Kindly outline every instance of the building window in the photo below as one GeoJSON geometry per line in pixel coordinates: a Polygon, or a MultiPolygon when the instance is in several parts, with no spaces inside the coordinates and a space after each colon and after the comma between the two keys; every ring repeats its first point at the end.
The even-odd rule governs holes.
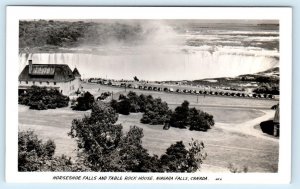
{"type": "Polygon", "coordinates": [[[56,82],[54,82],[54,85],[56,85],[56,82]]]}
{"type": "Polygon", "coordinates": [[[28,81],[26,81],[26,84],[28,84],[28,81]]]}

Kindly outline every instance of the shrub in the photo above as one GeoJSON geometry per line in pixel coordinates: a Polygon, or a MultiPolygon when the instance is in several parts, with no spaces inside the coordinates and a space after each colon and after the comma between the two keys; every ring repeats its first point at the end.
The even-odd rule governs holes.
{"type": "Polygon", "coordinates": [[[139,97],[135,92],[129,91],[130,92],[126,96],[122,94],[119,97],[119,101],[113,100],[109,104],[119,113],[125,115],[129,115],[131,111],[132,112],[145,112],[141,121],[142,123],[159,124],[163,124],[165,121],[169,119],[169,117],[170,111],[166,102],[162,102],[161,99],[155,99],[150,95],[146,96],[142,94],[139,97]]]}
{"type": "Polygon", "coordinates": [[[119,100],[123,100],[127,98],[126,97],[124,94],[120,94],[119,96],[119,100]]]}
{"type": "Polygon", "coordinates": [[[142,129],[135,126],[132,126],[128,132],[122,139],[120,143],[120,148],[119,146],[120,151],[119,153],[122,164],[123,170],[137,172],[147,172],[151,171],[156,172],[160,171],[159,166],[159,162],[157,156],[155,156],[151,157],[148,153],[146,149],[142,147],[142,143],[143,131],[142,129]]]}
{"type": "Polygon", "coordinates": [[[184,145],[182,141],[178,142],[175,143],[177,144],[173,144],[167,149],[165,154],[161,156],[161,162],[164,170],[168,172],[184,172],[188,169],[188,165],[186,157],[187,157],[188,151],[189,150],[186,150],[184,145]]]}
{"type": "Polygon", "coordinates": [[[73,120],[71,130],[69,134],[72,138],[76,138],[77,142],[78,148],[82,150],[82,154],[85,154],[84,164],[91,168],[92,171],[118,171],[120,170],[118,162],[116,162],[118,157],[115,153],[118,145],[121,139],[122,133],[122,125],[113,125],[117,120],[118,115],[116,113],[112,108],[102,103],[97,102],[93,105],[92,110],[91,116],[81,119],[77,119],[73,120]]]}
{"type": "Polygon", "coordinates": [[[189,127],[190,125],[189,129],[192,130],[202,131],[206,131],[211,128],[214,124],[213,116],[205,112],[198,110],[195,108],[191,108],[189,111],[188,121],[189,127]]]}
{"type": "Polygon", "coordinates": [[[141,124],[142,123],[154,125],[164,124],[169,121],[171,113],[172,113],[171,110],[170,111],[166,102],[162,102],[162,100],[158,98],[159,99],[154,99],[150,104],[146,105],[146,109],[141,120],[141,124]]]}
{"type": "Polygon", "coordinates": [[[174,112],[172,114],[170,120],[170,125],[174,127],[180,128],[184,128],[189,127],[190,130],[205,131],[209,129],[214,125],[214,121],[213,116],[207,113],[202,111],[195,108],[189,108],[189,103],[188,101],[184,101],[181,106],[177,107],[176,108],[174,112]]]}
{"type": "Polygon", "coordinates": [[[192,139],[192,143],[189,143],[190,149],[187,150],[184,145],[182,141],[177,142],[173,144],[167,149],[165,154],[161,156],[161,162],[163,171],[170,172],[194,172],[200,169],[201,165],[203,162],[207,155],[203,150],[204,146],[203,142],[199,142],[192,139]]]}
{"type": "Polygon", "coordinates": [[[110,105],[116,112],[118,108],[118,101],[114,99],[113,98],[110,102],[110,105]]]}
{"type": "Polygon", "coordinates": [[[112,94],[109,92],[103,92],[105,93],[101,93],[101,94],[98,98],[97,96],[97,100],[104,100],[112,94]]]}
{"type": "Polygon", "coordinates": [[[253,92],[260,94],[266,94],[279,95],[279,85],[277,84],[262,83],[259,87],[253,90],[253,92]]]}
{"type": "Polygon", "coordinates": [[[77,100],[77,101],[76,105],[71,108],[74,110],[85,111],[91,109],[93,104],[95,100],[93,95],[88,92],[85,92],[83,96],[82,97],[78,97],[77,100]]]}
{"type": "Polygon", "coordinates": [[[153,99],[152,95],[144,96],[146,95],[142,94],[139,96],[139,100],[138,102],[140,109],[141,112],[145,112],[148,107],[148,110],[150,106],[151,108],[154,98],[153,99]]]}
{"type": "Polygon", "coordinates": [[[174,127],[181,128],[186,128],[186,127],[188,124],[189,107],[189,103],[188,101],[184,101],[181,106],[175,108],[175,110],[171,116],[170,121],[170,125],[174,127]]]}
{"type": "Polygon", "coordinates": [[[67,107],[69,102],[69,97],[62,95],[57,89],[42,87],[33,86],[25,93],[19,94],[19,99],[18,97],[19,104],[27,105],[31,109],[41,110],[52,109],[58,108],[67,107]]]}
{"type": "Polygon", "coordinates": [[[29,130],[30,131],[23,131],[19,132],[18,137],[18,171],[22,172],[45,171],[53,171],[51,172],[58,171],[70,172],[77,171],[89,171],[90,169],[85,166],[79,161],[73,162],[70,157],[67,157],[64,155],[57,157],[54,156],[56,146],[53,140],[49,140],[44,143],[38,137],[33,131],[29,130]]]}
{"type": "Polygon", "coordinates": [[[130,113],[131,106],[130,102],[127,98],[125,99],[124,99],[119,102],[118,103],[117,108],[117,112],[124,115],[129,115],[130,113]]]}
{"type": "Polygon", "coordinates": [[[231,163],[229,163],[228,166],[229,171],[232,173],[247,173],[248,171],[248,167],[247,166],[239,167],[238,167],[231,163]]]}
{"type": "Polygon", "coordinates": [[[18,170],[23,172],[24,171],[41,171],[44,163],[53,157],[55,150],[55,143],[51,140],[49,140],[45,143],[38,139],[37,135],[32,131],[22,131],[18,133],[18,170]]]}

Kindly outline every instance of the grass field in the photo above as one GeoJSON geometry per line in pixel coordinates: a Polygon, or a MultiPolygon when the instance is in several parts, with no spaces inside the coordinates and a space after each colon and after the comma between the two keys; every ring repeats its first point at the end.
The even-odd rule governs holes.
{"type": "MultiPolygon", "coordinates": [[[[248,167],[249,172],[276,172],[278,165],[279,143],[277,139],[267,136],[253,127],[262,121],[270,119],[274,115],[274,111],[269,108],[279,102],[271,100],[248,99],[216,97],[206,96],[201,105],[196,102],[195,96],[164,93],[159,92],[145,91],[147,94],[151,94],[156,97],[160,97],[170,104],[170,108],[174,108],[184,100],[189,100],[193,106],[204,110],[213,115],[216,123],[212,129],[206,132],[191,131],[184,129],[171,128],[168,130],[163,130],[161,125],[156,126],[141,124],[139,121],[142,115],[141,113],[130,114],[129,116],[120,115],[118,122],[122,124],[125,133],[133,124],[142,128],[144,132],[143,145],[152,154],[161,155],[174,142],[181,140],[186,144],[193,138],[203,141],[205,145],[205,150],[208,155],[204,163],[202,171],[208,172],[215,171],[219,172],[228,171],[228,166],[230,163],[240,168],[244,166],[248,167]]],[[[40,111],[34,110],[29,110],[27,106],[19,105],[19,130],[30,129],[35,130],[38,135],[43,139],[52,138],[56,144],[56,155],[64,154],[74,157],[76,156],[76,142],[67,135],[70,130],[72,120],[75,118],[81,118],[85,115],[89,115],[90,111],[82,112],[72,111],[69,107],[60,109],[40,111]]],[[[122,88],[101,88],[99,92],[96,86],[88,85],[84,89],[90,91],[95,95],[100,94],[105,91],[113,91],[114,95],[124,93],[122,88]]],[[[144,92],[136,90],[137,93],[144,92]]]]}

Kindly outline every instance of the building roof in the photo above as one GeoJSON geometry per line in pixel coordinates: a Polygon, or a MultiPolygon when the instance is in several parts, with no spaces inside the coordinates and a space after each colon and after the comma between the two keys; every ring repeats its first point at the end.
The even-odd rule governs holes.
{"type": "Polygon", "coordinates": [[[75,67],[73,71],[74,78],[75,77],[81,77],[81,75],[76,67],[75,67]]]}
{"type": "Polygon", "coordinates": [[[26,65],[25,67],[22,71],[19,76],[19,81],[39,81],[58,82],[64,82],[71,81],[75,79],[75,77],[72,71],[69,67],[68,65],[62,64],[32,64],[32,70],[30,75],[29,70],[29,65],[26,65]]]}

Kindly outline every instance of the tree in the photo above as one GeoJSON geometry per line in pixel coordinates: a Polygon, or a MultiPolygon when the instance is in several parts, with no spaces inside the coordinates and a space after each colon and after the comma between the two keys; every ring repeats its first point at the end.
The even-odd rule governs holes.
{"type": "Polygon", "coordinates": [[[110,102],[110,106],[116,111],[118,110],[118,101],[114,99],[113,98],[110,102]]]}
{"type": "Polygon", "coordinates": [[[182,106],[176,107],[174,112],[171,116],[170,121],[170,125],[174,127],[181,128],[186,128],[186,127],[188,124],[189,106],[189,102],[185,100],[181,105],[182,106]]]}
{"type": "Polygon", "coordinates": [[[154,125],[159,125],[164,124],[167,122],[169,122],[170,116],[172,113],[172,112],[169,108],[167,103],[162,101],[160,98],[156,98],[158,99],[152,99],[154,100],[150,103],[146,105],[146,107],[145,111],[141,120],[141,123],[149,124],[154,125]]]}
{"type": "Polygon", "coordinates": [[[279,86],[278,84],[266,83],[262,83],[259,87],[254,89],[253,92],[260,94],[266,94],[279,95],[280,91],[279,93],[279,86]]]}
{"type": "Polygon", "coordinates": [[[91,115],[83,118],[73,120],[71,130],[69,134],[71,137],[76,139],[79,152],[77,156],[82,158],[83,165],[89,168],[93,171],[110,172],[161,172],[165,171],[174,172],[191,172],[197,170],[202,162],[204,156],[202,156],[204,146],[195,145],[188,149],[187,150],[181,141],[171,146],[164,155],[160,158],[156,155],[151,156],[148,152],[142,145],[143,130],[135,126],[131,126],[129,130],[126,134],[123,134],[122,129],[122,125],[116,124],[118,116],[114,109],[107,104],[98,102],[93,105],[91,115]]]}
{"type": "Polygon", "coordinates": [[[176,142],[177,143],[171,145],[166,151],[166,153],[162,155],[160,159],[162,167],[162,170],[168,172],[194,172],[200,169],[201,165],[203,162],[207,155],[204,151],[204,143],[196,140],[192,139],[192,142],[189,143],[190,148],[186,150],[185,146],[182,141],[176,142]]]}
{"type": "Polygon", "coordinates": [[[138,95],[134,92],[130,91],[129,92],[127,95],[128,100],[130,103],[130,112],[140,112],[140,108],[139,103],[140,100],[138,95]]]}
{"type": "Polygon", "coordinates": [[[62,95],[57,89],[42,87],[33,86],[25,93],[23,93],[19,94],[19,99],[18,97],[19,104],[27,105],[31,109],[44,110],[49,109],[53,109],[58,108],[67,107],[69,102],[69,97],[62,95]]]}
{"type": "Polygon", "coordinates": [[[175,110],[172,114],[170,120],[170,125],[174,127],[182,128],[186,128],[187,127],[191,130],[203,131],[207,131],[209,129],[214,125],[214,121],[213,116],[207,113],[202,111],[195,108],[189,108],[189,103],[188,101],[184,101],[181,106],[175,108],[175,110]]]}
{"type": "Polygon", "coordinates": [[[211,128],[214,124],[213,116],[205,112],[198,110],[195,108],[191,108],[189,111],[188,121],[189,129],[192,130],[202,131],[206,131],[211,128]]]}
{"type": "Polygon", "coordinates": [[[124,170],[128,171],[137,172],[156,172],[160,171],[159,161],[157,156],[155,156],[151,157],[145,148],[142,147],[142,145],[143,129],[140,128],[135,126],[131,126],[129,131],[128,132],[122,139],[120,143],[119,150],[120,160],[124,170]]]}
{"type": "Polygon", "coordinates": [[[129,115],[130,113],[131,106],[130,102],[127,98],[125,99],[124,99],[119,102],[118,103],[117,109],[118,113],[125,115],[129,115]]]}
{"type": "Polygon", "coordinates": [[[82,97],[78,97],[77,99],[77,103],[71,108],[74,110],[85,111],[91,109],[93,104],[95,101],[94,96],[88,92],[85,92],[83,96],[82,97]]]}
{"type": "Polygon", "coordinates": [[[27,171],[41,171],[44,163],[53,157],[55,150],[56,147],[54,142],[51,140],[49,140],[45,143],[42,142],[33,131],[29,130],[31,131],[22,131],[18,133],[18,170],[22,172],[27,171]]]}
{"type": "Polygon", "coordinates": [[[188,150],[186,150],[184,145],[182,141],[173,144],[167,149],[165,154],[161,156],[161,161],[163,169],[168,172],[185,172],[188,168],[187,158],[188,154],[188,150]]]}
{"type": "Polygon", "coordinates": [[[121,171],[118,162],[118,158],[116,149],[121,139],[122,133],[122,125],[113,125],[117,120],[118,116],[115,111],[109,106],[101,102],[97,102],[93,105],[91,115],[86,117],[82,119],[77,119],[73,120],[70,133],[69,134],[72,138],[76,138],[78,147],[82,151],[81,155],[83,155],[85,160],[84,164],[92,169],[92,171],[121,171]]]}
{"type": "Polygon", "coordinates": [[[97,96],[97,100],[104,100],[112,94],[109,92],[103,92],[105,93],[101,93],[101,94],[98,98],[97,96]]]}
{"type": "Polygon", "coordinates": [[[146,95],[142,94],[139,97],[139,101],[138,101],[140,109],[140,112],[145,112],[147,108],[148,110],[150,106],[151,108],[154,98],[153,99],[152,95],[144,96],[146,95]]]}
{"type": "Polygon", "coordinates": [[[78,148],[83,152],[79,155],[85,158],[84,164],[91,168],[94,171],[132,171],[136,172],[155,171],[156,167],[150,167],[150,165],[159,164],[151,161],[158,160],[148,154],[147,150],[142,147],[142,140],[143,134],[142,129],[135,126],[131,127],[126,135],[122,134],[122,125],[115,125],[118,115],[110,106],[102,103],[95,103],[92,109],[91,117],[86,117],[80,120],[77,119],[73,120],[70,135],[77,140],[78,148]]]}
{"type": "Polygon", "coordinates": [[[53,171],[51,172],[58,171],[70,172],[77,171],[89,171],[90,169],[85,166],[80,162],[82,158],[80,158],[75,162],[71,160],[71,158],[64,155],[57,157],[54,156],[56,146],[53,140],[47,140],[44,144],[33,131],[29,130],[27,131],[20,131],[18,135],[18,170],[21,172],[44,171],[53,171]]]}

